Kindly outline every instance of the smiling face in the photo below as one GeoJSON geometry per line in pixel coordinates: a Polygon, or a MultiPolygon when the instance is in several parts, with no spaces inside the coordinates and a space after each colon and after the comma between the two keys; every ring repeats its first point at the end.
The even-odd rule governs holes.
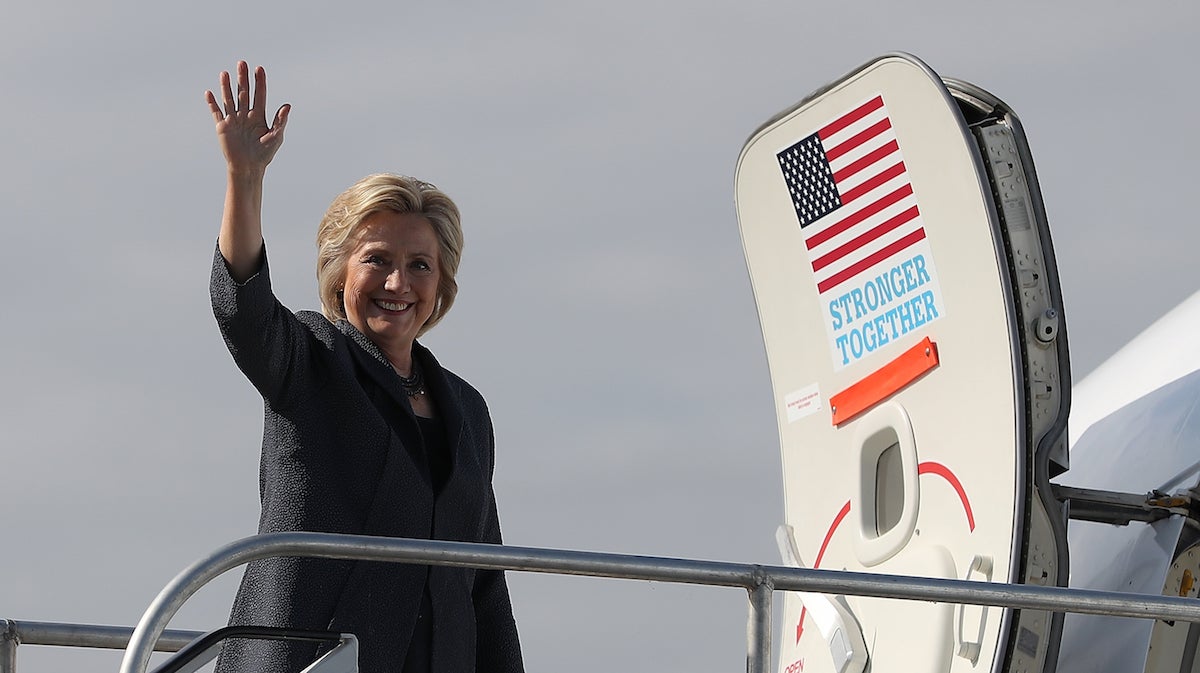
{"type": "Polygon", "coordinates": [[[426,218],[418,214],[382,211],[371,214],[363,221],[357,240],[347,255],[343,298],[347,320],[377,345],[395,366],[407,368],[413,341],[433,312],[436,304],[439,279],[439,243],[433,228],[426,218]]]}

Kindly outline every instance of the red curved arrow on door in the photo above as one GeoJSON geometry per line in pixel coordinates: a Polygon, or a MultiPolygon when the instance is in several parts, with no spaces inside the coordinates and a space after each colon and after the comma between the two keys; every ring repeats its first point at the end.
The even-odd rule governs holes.
{"type": "MultiPolygon", "coordinates": [[[[975,526],[973,510],[966,492],[961,482],[950,468],[936,462],[928,461],[918,464],[918,475],[931,474],[941,477],[947,481],[958,495],[966,516],[969,529],[972,533],[975,526]]],[[[829,544],[835,532],[849,513],[851,508],[851,503],[848,499],[834,518],[823,540],[813,566],[814,570],[820,568],[821,562],[829,544]]],[[[796,643],[800,640],[803,630],[807,609],[802,604],[802,612],[796,628],[796,643]]]]}
{"type": "Polygon", "coordinates": [[[967,518],[969,530],[973,532],[975,525],[972,507],[964,488],[959,480],[951,470],[942,464],[934,462],[925,462],[918,465],[918,475],[927,474],[934,474],[943,478],[954,488],[961,502],[967,518]]]}

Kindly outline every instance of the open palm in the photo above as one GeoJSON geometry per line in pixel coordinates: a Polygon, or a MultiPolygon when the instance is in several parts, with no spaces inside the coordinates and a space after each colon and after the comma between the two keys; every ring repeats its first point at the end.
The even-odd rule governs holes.
{"type": "Polygon", "coordinates": [[[244,60],[237,63],[237,92],[235,97],[229,72],[222,72],[219,78],[223,108],[212,91],[206,91],[206,98],[215,121],[217,136],[231,172],[263,172],[281,146],[290,106],[286,104],[280,107],[269,126],[265,115],[266,101],[266,72],[261,66],[255,68],[253,94],[250,87],[248,65],[244,60]]]}

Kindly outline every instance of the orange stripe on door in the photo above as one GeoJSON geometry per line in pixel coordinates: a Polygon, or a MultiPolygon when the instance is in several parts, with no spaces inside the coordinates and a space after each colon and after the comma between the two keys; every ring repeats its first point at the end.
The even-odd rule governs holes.
{"type": "Polygon", "coordinates": [[[830,398],[832,421],[833,425],[839,425],[867,410],[908,385],[939,364],[937,345],[927,337],[919,343],[873,373],[830,398]]]}

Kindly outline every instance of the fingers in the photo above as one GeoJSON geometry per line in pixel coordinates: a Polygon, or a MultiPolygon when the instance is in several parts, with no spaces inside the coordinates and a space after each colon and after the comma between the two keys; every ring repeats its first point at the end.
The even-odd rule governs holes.
{"type": "Polygon", "coordinates": [[[285,104],[277,111],[271,127],[267,133],[263,136],[260,142],[269,145],[275,145],[276,147],[283,142],[283,136],[290,111],[290,104],[285,104]]]}
{"type": "MultiPolygon", "coordinates": [[[[254,74],[254,92],[251,92],[249,69],[246,61],[239,61],[236,66],[237,88],[235,98],[231,74],[227,71],[222,71],[219,76],[219,92],[221,96],[221,104],[218,103],[216,94],[211,91],[206,91],[206,98],[214,118],[218,122],[239,112],[245,114],[253,110],[260,111],[265,108],[267,97],[266,76],[265,69],[261,66],[256,67],[254,74]]],[[[290,106],[285,105],[276,113],[276,124],[286,124],[286,119],[290,106]]]]}
{"type": "Polygon", "coordinates": [[[238,110],[247,112],[250,108],[250,93],[248,67],[246,61],[239,61],[237,65],[237,84],[238,88],[237,93],[238,110]]]}
{"type": "Polygon", "coordinates": [[[281,133],[286,125],[289,113],[291,108],[290,104],[283,104],[276,113],[272,128],[272,130],[277,130],[281,133]]]}
{"type": "Polygon", "coordinates": [[[260,110],[265,110],[267,94],[265,69],[261,66],[258,66],[255,71],[255,88],[253,98],[253,109],[260,110]]]}
{"type": "Polygon", "coordinates": [[[219,123],[224,119],[224,115],[212,91],[205,91],[206,98],[215,122],[219,123]]]}
{"type": "Polygon", "coordinates": [[[231,115],[235,113],[237,109],[231,88],[230,75],[227,71],[222,71],[219,77],[225,113],[227,115],[231,115]]]}

